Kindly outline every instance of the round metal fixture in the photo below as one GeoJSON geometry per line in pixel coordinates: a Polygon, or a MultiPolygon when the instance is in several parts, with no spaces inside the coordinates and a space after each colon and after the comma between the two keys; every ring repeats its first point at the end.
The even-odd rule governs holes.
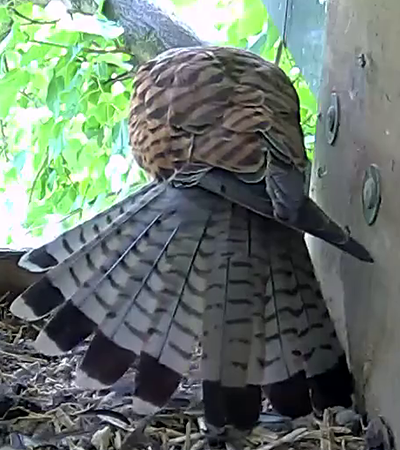
{"type": "Polygon", "coordinates": [[[326,137],[328,144],[333,145],[337,135],[339,124],[339,101],[337,93],[331,93],[331,100],[330,105],[327,111],[325,121],[325,129],[326,137]]]}
{"type": "Polygon", "coordinates": [[[362,192],[362,201],[363,211],[364,217],[368,225],[372,225],[375,221],[378,215],[379,210],[381,202],[381,185],[379,169],[376,165],[371,165],[366,171],[364,175],[363,185],[362,192]]]}

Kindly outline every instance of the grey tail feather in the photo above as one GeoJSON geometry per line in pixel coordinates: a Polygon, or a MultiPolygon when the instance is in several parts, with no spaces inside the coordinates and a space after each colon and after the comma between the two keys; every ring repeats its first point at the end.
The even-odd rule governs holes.
{"type": "Polygon", "coordinates": [[[137,204],[144,195],[155,187],[157,183],[153,182],[146,185],[131,196],[122,200],[93,218],[67,231],[51,242],[38,248],[26,252],[21,258],[18,265],[32,272],[43,272],[57,265],[82,248],[86,250],[87,246],[98,236],[112,224],[119,223],[118,220],[130,212],[132,207],[136,207],[137,204]]]}
{"type": "Polygon", "coordinates": [[[25,256],[23,264],[29,267],[29,263],[49,270],[44,276],[15,300],[11,307],[13,314],[28,320],[34,320],[52,314],[50,319],[36,340],[36,348],[46,354],[55,355],[69,351],[91,335],[95,335],[82,362],[78,379],[82,385],[95,388],[112,384],[135,362],[140,366],[136,385],[137,403],[143,409],[148,409],[149,405],[162,406],[176,388],[182,375],[189,367],[193,347],[201,334],[206,291],[211,288],[207,282],[212,272],[215,252],[225,246],[224,229],[230,218],[231,204],[218,197],[198,189],[176,189],[165,183],[149,186],[125,200],[118,206],[69,231],[44,247],[25,256]],[[56,266],[49,269],[46,265],[49,260],[58,262],[56,266]],[[215,246],[216,240],[223,243],[215,246]]]}
{"type": "MultiPolygon", "coordinates": [[[[269,381],[274,382],[291,377],[302,364],[307,364],[309,375],[320,374],[334,365],[342,352],[336,337],[331,335],[329,318],[320,304],[323,300],[317,289],[312,267],[302,235],[228,201],[201,188],[177,189],[167,183],[151,183],[119,204],[70,231],[40,249],[31,252],[24,258],[24,264],[46,269],[47,273],[12,304],[11,311],[18,316],[31,321],[51,313],[51,317],[37,338],[36,348],[43,353],[53,355],[69,351],[94,334],[80,367],[78,381],[84,386],[96,388],[113,384],[133,364],[137,365],[134,406],[138,412],[151,412],[163,406],[178,385],[182,376],[189,369],[193,347],[201,336],[203,346],[202,375],[205,380],[240,399],[243,393],[269,381]],[[320,324],[328,330],[328,334],[321,333],[320,324]],[[310,310],[318,311],[314,317],[310,310]]],[[[254,415],[258,399],[255,393],[251,411],[254,415]]],[[[238,423],[243,419],[239,417],[229,419],[238,423]]]]}

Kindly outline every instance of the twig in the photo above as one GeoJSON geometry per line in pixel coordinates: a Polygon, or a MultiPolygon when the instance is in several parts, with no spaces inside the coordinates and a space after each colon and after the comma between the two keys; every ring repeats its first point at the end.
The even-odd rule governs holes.
{"type": "Polygon", "coordinates": [[[74,182],[72,180],[70,176],[70,174],[68,170],[68,163],[64,156],[61,153],[61,157],[65,165],[62,166],[65,174],[68,179],[70,183],[77,195],[79,195],[79,191],[76,186],[74,182]]]}
{"type": "Polygon", "coordinates": [[[124,81],[124,80],[133,78],[133,75],[135,71],[134,68],[132,69],[121,74],[120,74],[114,78],[110,78],[104,82],[105,84],[110,83],[114,83],[118,81],[124,81]]]}
{"type": "Polygon", "coordinates": [[[27,21],[31,24],[45,25],[48,24],[53,25],[57,23],[60,19],[55,20],[51,21],[41,21],[29,18],[18,11],[14,8],[11,7],[10,10],[11,11],[17,16],[27,21]]]}
{"type": "Polygon", "coordinates": [[[283,27],[282,38],[280,41],[275,59],[275,63],[278,67],[279,65],[283,49],[286,48],[287,32],[287,24],[288,20],[289,4],[290,0],[286,0],[285,6],[284,19],[283,27]]]}
{"type": "Polygon", "coordinates": [[[23,90],[22,90],[18,92],[30,101],[32,101],[35,105],[36,109],[37,108],[41,105],[43,105],[43,102],[39,101],[41,100],[37,98],[32,98],[32,96],[28,94],[23,90]]]}
{"type": "MultiPolygon", "coordinates": [[[[122,53],[134,57],[134,55],[125,48],[123,47],[119,47],[111,49],[96,49],[85,47],[84,47],[80,49],[86,53],[105,54],[111,54],[109,53],[116,54],[122,53]]],[[[52,42],[33,39],[32,39],[28,42],[36,43],[36,44],[53,46],[55,47],[68,49],[71,47],[69,46],[60,44],[52,42]]]]}
{"type": "Polygon", "coordinates": [[[285,443],[292,443],[300,438],[308,432],[307,428],[303,427],[296,429],[273,442],[263,446],[259,447],[259,449],[257,450],[271,450],[285,443]]]}
{"type": "Polygon", "coordinates": [[[35,187],[42,172],[45,168],[48,161],[48,157],[49,155],[48,148],[46,154],[38,171],[35,176],[35,178],[32,184],[31,191],[30,193],[28,202],[31,203],[35,187]]]}

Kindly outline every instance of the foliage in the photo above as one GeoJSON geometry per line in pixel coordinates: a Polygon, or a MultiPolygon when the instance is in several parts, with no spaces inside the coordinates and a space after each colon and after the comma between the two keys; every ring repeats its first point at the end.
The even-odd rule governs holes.
{"type": "MultiPolygon", "coordinates": [[[[73,22],[66,11],[60,11],[60,2],[55,9],[51,2],[46,9],[28,2],[14,8],[6,6],[0,7],[0,212],[6,219],[0,226],[0,246],[13,245],[17,247],[37,245],[111,204],[115,199],[126,195],[127,190],[144,182],[145,175],[135,164],[130,155],[126,122],[133,79],[129,73],[135,69],[135,58],[124,49],[120,36],[122,29],[98,15],[93,17],[74,15],[73,22]]],[[[225,20],[216,20],[215,26],[224,36],[220,43],[247,48],[270,60],[274,60],[279,42],[279,35],[260,0],[215,0],[215,9],[225,13],[225,20]]],[[[292,79],[300,95],[302,124],[311,150],[315,130],[316,102],[289,53],[284,50],[280,65],[292,79]]],[[[174,0],[178,9],[189,8],[202,0],[174,0]]]]}
{"type": "MultiPolygon", "coordinates": [[[[78,20],[68,21],[67,16],[55,21],[50,18],[47,11],[27,2],[16,9],[0,8],[0,21],[12,23],[9,33],[2,43],[0,74],[1,167],[0,182],[4,211],[11,220],[6,223],[8,234],[6,244],[11,243],[12,233],[19,226],[12,219],[19,208],[24,209],[23,226],[34,235],[41,236],[45,224],[56,224],[63,218],[63,229],[112,203],[116,198],[109,194],[120,190],[130,176],[130,183],[144,182],[144,175],[136,166],[129,172],[131,162],[126,121],[133,78],[120,78],[133,68],[131,55],[126,54],[119,39],[115,37],[116,26],[98,19],[86,21],[83,28],[91,32],[81,32],[78,20]],[[21,198],[4,204],[3,198],[17,189],[21,198]]],[[[59,225],[52,234],[61,231],[59,225]]]]}

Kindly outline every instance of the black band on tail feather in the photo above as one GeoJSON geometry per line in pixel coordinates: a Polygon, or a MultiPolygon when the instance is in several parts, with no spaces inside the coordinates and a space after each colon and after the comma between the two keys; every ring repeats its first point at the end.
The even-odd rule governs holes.
{"type": "Polygon", "coordinates": [[[160,407],[164,406],[177,388],[181,379],[181,375],[164,365],[160,363],[153,357],[143,352],[140,357],[135,380],[135,395],[143,400],[160,407]]]}
{"type": "Polygon", "coordinates": [[[354,381],[348,367],[345,355],[343,355],[335,366],[331,369],[321,374],[308,379],[307,381],[311,392],[311,399],[312,403],[317,410],[322,411],[328,407],[341,406],[349,409],[352,405],[352,394],[354,390],[354,381]]]}
{"type": "Polygon", "coordinates": [[[308,387],[306,376],[304,371],[301,371],[293,376],[283,381],[263,386],[263,389],[270,402],[275,410],[282,415],[293,418],[309,415],[312,411],[312,407],[308,387]]]}
{"type": "Polygon", "coordinates": [[[136,355],[131,351],[123,348],[115,343],[98,330],[87,351],[81,364],[80,369],[90,378],[99,382],[104,385],[108,386],[114,383],[126,372],[136,359],[136,355]]]}
{"type": "Polygon", "coordinates": [[[203,399],[206,422],[211,425],[218,428],[228,424],[233,426],[240,430],[251,430],[256,424],[258,420],[261,408],[261,403],[262,399],[260,386],[252,385],[248,385],[243,388],[237,388],[221,387],[219,382],[203,380],[203,399]]]}
{"type": "Polygon", "coordinates": [[[96,324],[85,315],[71,302],[67,302],[54,316],[47,324],[44,330],[47,335],[57,346],[63,353],[71,350],[90,336],[95,329],[96,324]]]}
{"type": "Polygon", "coordinates": [[[65,302],[65,298],[59,289],[53,285],[49,279],[45,276],[36,283],[30,286],[22,295],[27,306],[31,308],[34,313],[38,318],[48,314],[54,309],[65,302]]]}
{"type": "Polygon", "coordinates": [[[292,418],[296,418],[310,414],[314,406],[316,410],[322,411],[327,408],[337,406],[341,406],[348,408],[352,406],[352,395],[354,387],[354,381],[348,367],[345,355],[343,355],[335,366],[331,369],[319,375],[307,379],[304,371],[300,372],[288,379],[281,382],[271,384],[262,387],[265,393],[275,410],[281,414],[292,418]]]}

